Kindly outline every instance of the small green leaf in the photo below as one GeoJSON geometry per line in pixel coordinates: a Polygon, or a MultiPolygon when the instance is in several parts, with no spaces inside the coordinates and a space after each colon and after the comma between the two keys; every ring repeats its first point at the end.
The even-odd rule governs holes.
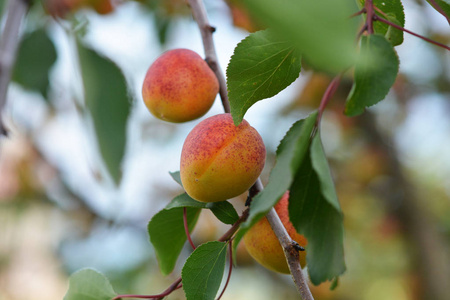
{"type": "Polygon", "coordinates": [[[85,269],[78,271],[71,275],[69,281],[69,288],[63,300],[110,300],[117,295],[106,277],[100,273],[91,269],[85,269]]]}
{"type": "Polygon", "coordinates": [[[250,212],[247,221],[243,223],[235,238],[234,247],[236,247],[242,237],[248,230],[252,226],[268,212],[289,188],[293,180],[297,170],[304,159],[309,147],[311,133],[314,127],[317,117],[317,112],[314,112],[305,119],[299,121],[293,125],[281,142],[277,150],[277,154],[276,163],[271,172],[268,184],[263,191],[258,194],[253,200],[250,208],[250,212]]]}
{"type": "MultiPolygon", "coordinates": [[[[187,239],[184,228],[183,217],[183,207],[176,207],[169,209],[164,209],[153,216],[148,225],[148,232],[150,237],[150,241],[154,247],[161,272],[166,275],[172,272],[181,251],[187,239]]],[[[187,212],[188,229],[192,231],[197,221],[199,215],[200,209],[196,208],[188,207],[187,212]]]]}
{"type": "MultiPolygon", "coordinates": [[[[392,0],[388,1],[382,0],[373,0],[374,6],[384,13],[381,13],[377,10],[374,12],[379,16],[392,22],[404,28],[405,22],[405,18],[404,9],[401,0],[392,0]]],[[[374,22],[373,25],[375,33],[382,35],[384,35],[387,39],[394,46],[400,45],[403,41],[403,31],[394,28],[382,22],[374,22]]],[[[361,7],[365,6],[365,0],[360,0],[361,7]]]]}
{"type": "Polygon", "coordinates": [[[220,201],[222,202],[208,203],[206,207],[210,209],[217,218],[222,222],[226,224],[234,224],[239,218],[239,216],[234,208],[232,204],[226,201],[220,201]]]}
{"type": "MultiPolygon", "coordinates": [[[[393,46],[395,46],[399,45],[404,42],[403,41],[403,31],[402,31],[391,26],[389,26],[385,36],[389,42],[390,41],[393,46]]],[[[396,18],[396,17],[391,14],[387,14],[387,19],[391,22],[397,25],[401,26],[399,21],[396,18]]]]}
{"type": "Polygon", "coordinates": [[[355,35],[358,30],[359,22],[354,18],[349,18],[357,9],[356,2],[349,0],[316,0],[312,1],[284,0],[275,1],[271,0],[244,0],[243,2],[253,16],[263,24],[272,29],[282,38],[291,41],[309,63],[319,69],[335,73],[343,71],[353,64],[356,52],[355,41],[355,35]]]}
{"type": "Polygon", "coordinates": [[[86,105],[92,117],[101,154],[108,170],[117,185],[122,177],[121,164],[125,151],[127,122],[130,111],[130,100],[125,79],[121,71],[114,63],[98,54],[94,51],[79,44],[78,51],[79,51],[82,74],[84,84],[86,105]]]}
{"type": "Polygon", "coordinates": [[[298,232],[306,237],[308,241],[306,249],[307,253],[306,257],[310,278],[313,284],[317,285],[324,281],[331,280],[341,274],[345,271],[345,266],[343,250],[343,224],[342,216],[330,172],[322,146],[319,133],[313,139],[308,155],[298,170],[290,189],[289,208],[290,220],[298,232]]]}
{"type": "Polygon", "coordinates": [[[184,193],[174,198],[164,209],[181,208],[185,207],[198,208],[205,208],[210,209],[217,218],[222,222],[226,224],[234,224],[239,217],[235,209],[229,202],[225,201],[213,203],[205,203],[195,200],[185,193],[184,193]]]}
{"type": "Polygon", "coordinates": [[[44,98],[46,98],[49,85],[49,73],[51,68],[56,61],[57,57],[56,48],[44,29],[38,29],[25,36],[20,45],[16,62],[14,68],[12,78],[13,80],[23,86],[24,88],[37,91],[42,94],[44,98]]]}
{"type": "Polygon", "coordinates": [[[223,242],[213,241],[200,245],[190,256],[187,260],[182,270],[182,277],[183,287],[187,300],[213,300],[215,297],[220,286],[225,268],[227,243],[223,242]]]}
{"type": "Polygon", "coordinates": [[[274,96],[291,84],[299,75],[301,68],[301,61],[300,56],[291,43],[280,40],[279,36],[270,30],[266,30],[253,33],[248,36],[238,44],[231,59],[227,68],[227,86],[229,93],[229,98],[233,119],[236,125],[241,122],[247,110],[258,101],[264,99],[274,96]]]}
{"type": "Polygon", "coordinates": [[[332,281],[329,289],[331,290],[335,290],[338,287],[339,283],[339,277],[335,277],[332,281]]]}
{"type": "Polygon", "coordinates": [[[207,207],[207,203],[200,202],[195,200],[185,193],[182,194],[177,196],[165,207],[165,209],[180,208],[184,207],[201,208],[205,208],[207,207]]]}
{"type": "Polygon", "coordinates": [[[182,186],[182,184],[180,175],[180,171],[176,171],[174,172],[169,172],[169,173],[174,180],[179,184],[182,186]]]}
{"type": "Polygon", "coordinates": [[[387,94],[394,83],[399,69],[399,59],[392,45],[381,35],[374,34],[369,36],[363,36],[361,40],[361,50],[360,57],[355,68],[354,77],[354,84],[346,102],[345,113],[350,116],[354,116],[363,113],[365,108],[373,105],[384,99],[387,94]]]}

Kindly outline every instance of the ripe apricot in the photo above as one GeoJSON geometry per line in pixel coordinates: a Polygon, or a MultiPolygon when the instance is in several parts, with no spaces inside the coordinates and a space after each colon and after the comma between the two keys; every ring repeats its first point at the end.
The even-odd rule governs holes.
{"type": "Polygon", "coordinates": [[[74,13],[79,10],[83,8],[90,8],[94,9],[97,13],[102,14],[108,14],[114,11],[114,7],[110,0],[45,0],[44,5],[47,11],[52,15],[56,17],[64,18],[70,13],[74,13]]]}
{"type": "Polygon", "coordinates": [[[243,193],[253,185],[259,176],[264,166],[266,153],[264,143],[258,132],[244,119],[238,127],[234,125],[231,114],[219,114],[206,119],[199,123],[189,134],[184,143],[181,156],[180,174],[184,189],[192,198],[202,202],[214,202],[223,201],[237,196],[243,193]]]}
{"type": "MultiPolygon", "coordinates": [[[[259,263],[270,270],[286,274],[290,273],[283,250],[266,217],[264,217],[257,223],[245,234],[243,239],[247,250],[252,257],[259,263]]],[[[289,219],[288,206],[289,192],[286,192],[280,200],[275,206],[275,209],[287,231],[291,238],[301,246],[306,246],[307,242],[306,238],[298,233],[293,226],[289,219]]],[[[303,268],[306,264],[306,251],[300,251],[300,263],[303,268]]]]}
{"type": "Polygon", "coordinates": [[[148,70],[143,83],[142,92],[143,98],[146,105],[150,112],[156,117],[163,120],[177,123],[190,121],[198,118],[204,115],[211,107],[219,90],[219,83],[214,73],[207,64],[196,52],[186,49],[175,49],[166,52],[162,55],[152,64],[148,70]]]}

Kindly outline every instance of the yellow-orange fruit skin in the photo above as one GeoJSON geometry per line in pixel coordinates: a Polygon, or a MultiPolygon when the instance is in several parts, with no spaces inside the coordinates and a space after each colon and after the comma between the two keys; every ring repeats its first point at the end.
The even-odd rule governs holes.
{"type": "Polygon", "coordinates": [[[111,0],[45,0],[44,5],[46,10],[52,15],[56,17],[64,18],[70,13],[74,13],[79,10],[83,8],[90,8],[94,9],[97,13],[102,14],[108,14],[114,11],[114,6],[112,5],[111,0]]]}
{"type": "MultiPolygon", "coordinates": [[[[283,250],[266,217],[264,217],[257,223],[245,234],[243,239],[247,250],[254,259],[263,266],[270,270],[286,274],[290,273],[283,250]]],[[[297,232],[289,220],[288,207],[288,202],[289,194],[287,191],[275,206],[275,209],[287,231],[291,238],[304,248],[307,244],[307,241],[305,237],[297,232]]],[[[300,263],[303,268],[306,264],[306,251],[299,252],[300,258],[300,263]]]]}
{"type": "Polygon", "coordinates": [[[206,62],[195,52],[187,49],[175,49],[166,52],[159,57],[150,67],[147,72],[143,83],[142,92],[144,103],[152,114],[159,119],[176,123],[191,121],[204,115],[211,107],[219,90],[219,84],[217,78],[206,62]]]}
{"type": "Polygon", "coordinates": [[[184,143],[181,156],[180,171],[181,180],[184,188],[188,195],[201,202],[214,202],[223,201],[237,196],[243,193],[251,187],[260,175],[265,163],[266,150],[262,139],[258,132],[244,120],[236,127],[230,114],[219,114],[206,119],[199,123],[189,134],[184,143]]]}

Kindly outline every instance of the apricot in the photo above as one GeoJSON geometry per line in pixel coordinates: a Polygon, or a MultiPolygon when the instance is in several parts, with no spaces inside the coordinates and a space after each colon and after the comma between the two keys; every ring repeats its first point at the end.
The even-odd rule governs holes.
{"type": "Polygon", "coordinates": [[[145,104],[150,112],[156,117],[162,120],[178,123],[190,121],[198,118],[204,115],[211,107],[219,90],[219,84],[217,78],[206,62],[195,52],[187,49],[175,49],[166,52],[159,57],[150,67],[147,72],[143,84],[142,93],[145,104]]]}
{"type": "MultiPolygon", "coordinates": [[[[246,248],[250,255],[260,264],[270,270],[286,274],[290,273],[283,250],[266,217],[263,217],[260,221],[250,228],[243,238],[246,248]]],[[[289,192],[286,192],[275,206],[275,209],[287,231],[291,238],[303,247],[307,245],[307,241],[305,237],[297,232],[289,219],[288,206],[289,192]]],[[[300,263],[303,268],[306,264],[306,251],[300,251],[300,263]]]]}
{"type": "Polygon", "coordinates": [[[207,118],[194,127],[185,140],[182,150],[180,168],[181,181],[185,190],[190,197],[202,202],[214,202],[223,201],[237,196],[243,193],[253,185],[259,176],[264,166],[266,153],[263,141],[259,133],[244,120],[238,126],[234,125],[231,114],[220,114],[207,118]]]}
{"type": "Polygon", "coordinates": [[[48,12],[52,15],[56,17],[64,18],[70,13],[74,13],[79,10],[83,8],[90,8],[94,9],[97,13],[102,14],[106,14],[110,13],[114,11],[114,7],[110,0],[45,0],[45,7],[48,12]]]}

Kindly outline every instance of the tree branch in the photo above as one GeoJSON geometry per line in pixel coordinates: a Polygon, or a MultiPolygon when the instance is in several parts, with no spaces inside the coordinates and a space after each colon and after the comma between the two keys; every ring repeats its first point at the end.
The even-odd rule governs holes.
{"type": "Polygon", "coordinates": [[[3,122],[2,113],[6,103],[7,92],[11,77],[12,69],[16,60],[17,50],[19,43],[19,35],[20,27],[28,9],[29,3],[27,0],[9,0],[6,15],[7,15],[0,42],[0,135],[7,135],[7,131],[3,122]]]}
{"type": "MultiPolygon", "coordinates": [[[[310,290],[301,268],[298,251],[295,247],[293,241],[287,232],[274,208],[272,208],[266,216],[284,251],[295,284],[299,292],[304,300],[313,300],[310,290]]],[[[205,7],[204,6],[202,0],[188,0],[193,15],[200,29],[206,56],[206,60],[215,73],[219,81],[220,87],[220,94],[225,112],[230,112],[230,107],[227,94],[226,82],[222,72],[218,64],[212,35],[214,28],[209,25],[205,7]]],[[[259,177],[252,187],[251,191],[254,195],[263,190],[263,186],[259,177]]],[[[237,230],[240,224],[238,221],[239,225],[232,229],[237,230]]]]}
{"type": "MultiPolygon", "coordinates": [[[[309,288],[307,281],[302,271],[300,263],[298,250],[296,247],[297,244],[292,240],[290,236],[287,232],[274,208],[271,209],[266,216],[268,221],[279,241],[284,251],[287,261],[292,277],[297,289],[301,296],[303,300],[314,300],[309,288]]],[[[253,187],[262,191],[263,187],[259,178],[253,187]]]]}
{"type": "Polygon", "coordinates": [[[226,113],[230,113],[230,108],[225,77],[219,65],[214,43],[212,35],[215,30],[215,28],[210,25],[207,16],[206,10],[203,4],[202,0],[188,0],[193,16],[197,23],[200,30],[205,53],[205,59],[208,64],[215,74],[219,82],[219,93],[221,98],[222,104],[226,113]]]}

